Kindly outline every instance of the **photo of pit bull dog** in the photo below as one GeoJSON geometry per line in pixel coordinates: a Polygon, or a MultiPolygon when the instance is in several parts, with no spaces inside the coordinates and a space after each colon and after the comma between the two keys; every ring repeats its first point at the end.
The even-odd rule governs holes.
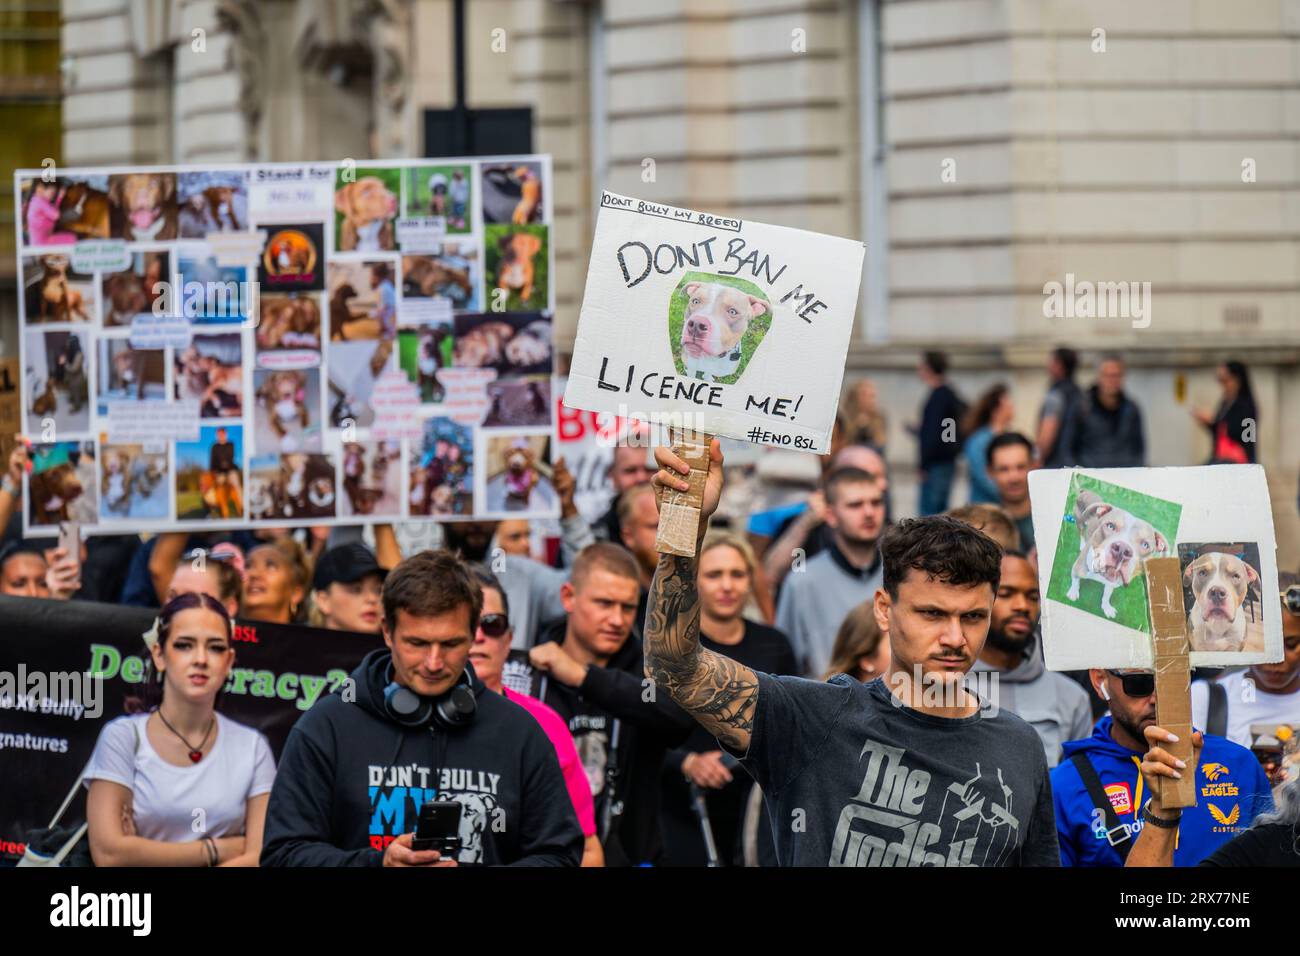
{"type": "Polygon", "coordinates": [[[107,174],[93,174],[83,178],[26,179],[20,183],[21,207],[20,220],[23,225],[23,243],[28,246],[66,245],[80,240],[109,238],[110,224],[110,205],[107,191],[108,179],[107,174]]]}
{"type": "Polygon", "coordinates": [[[486,507],[489,513],[523,512],[534,513],[548,513],[558,508],[558,498],[551,480],[550,440],[548,435],[489,435],[486,440],[486,507]]]}
{"type": "Polygon", "coordinates": [[[1252,543],[1184,544],[1178,546],[1180,563],[1183,568],[1184,600],[1187,608],[1191,650],[1229,653],[1262,652],[1265,647],[1262,593],[1258,546],[1252,543]]]}
{"type": "Polygon", "coordinates": [[[27,324],[44,323],[85,322],[92,321],[95,309],[96,296],[93,275],[72,272],[70,257],[60,254],[25,257],[23,267],[25,317],[27,324]]]}
{"type": "Polygon", "coordinates": [[[131,242],[174,240],[179,236],[179,215],[175,173],[130,173],[109,176],[110,230],[112,237],[124,239],[131,242]]]}
{"type": "Polygon", "coordinates": [[[350,182],[343,181],[341,171],[335,194],[336,226],[336,246],[339,251],[354,251],[366,253],[395,250],[396,246],[393,220],[398,211],[398,191],[400,187],[400,169],[356,170],[357,178],[350,182]]]}
{"type": "Polygon", "coordinates": [[[138,350],[132,348],[128,338],[100,337],[97,341],[97,365],[96,374],[99,415],[107,417],[109,400],[166,401],[164,350],[138,350]]]}
{"type": "Polygon", "coordinates": [[[28,390],[28,419],[30,431],[36,432],[45,427],[45,419],[50,419],[57,432],[64,434],[89,431],[90,421],[89,382],[89,359],[83,344],[83,338],[89,338],[85,332],[52,331],[48,332],[28,330],[26,334],[26,379],[28,390]]]}
{"type": "Polygon", "coordinates": [[[501,377],[548,374],[553,370],[552,328],[549,313],[496,313],[480,314],[466,313],[455,315],[453,322],[455,337],[453,366],[460,368],[495,368],[501,377]]]}
{"type": "Polygon", "coordinates": [[[180,173],[178,179],[179,203],[179,221],[181,238],[202,239],[210,232],[241,231],[249,228],[246,185],[247,173],[237,171],[213,171],[206,172],[180,173]]]}
{"type": "Polygon", "coordinates": [[[669,307],[669,332],[671,345],[678,373],[684,377],[731,384],[738,380],[771,324],[772,310],[771,303],[754,283],[732,277],[699,273],[687,273],[674,291],[669,307]]]}
{"type": "Polygon", "coordinates": [[[103,321],[104,326],[130,326],[136,315],[153,311],[154,302],[162,296],[161,283],[170,281],[169,253],[164,252],[142,252],[133,254],[131,268],[118,272],[104,274],[102,281],[103,321]]]}
{"type": "Polygon", "coordinates": [[[482,168],[481,177],[483,218],[485,223],[509,223],[517,225],[542,222],[544,211],[541,164],[535,162],[489,165],[482,168]]]}
{"type": "Polygon", "coordinates": [[[53,526],[62,521],[72,520],[88,526],[97,522],[97,505],[94,442],[62,442],[33,445],[31,452],[32,470],[28,478],[29,504],[29,523],[34,526],[53,526]]]}
{"type": "Polygon", "coordinates": [[[1071,478],[1071,488],[1046,596],[1138,631],[1149,632],[1148,607],[1143,577],[1145,559],[1173,554],[1182,506],[1075,472],[1071,478]]]}
{"type": "Polygon", "coordinates": [[[549,297],[548,229],[541,225],[487,225],[485,229],[485,259],[488,305],[493,311],[529,311],[548,307],[549,297]]]}

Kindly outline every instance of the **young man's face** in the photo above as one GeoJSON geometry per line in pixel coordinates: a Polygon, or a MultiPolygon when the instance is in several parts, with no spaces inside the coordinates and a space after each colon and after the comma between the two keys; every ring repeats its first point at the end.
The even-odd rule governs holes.
{"type": "Polygon", "coordinates": [[[46,562],[39,554],[21,552],[8,557],[0,571],[0,593],[13,596],[49,598],[49,592],[45,579],[48,568],[46,562]]]}
{"type": "Polygon", "coordinates": [[[378,574],[369,574],[354,582],[333,582],[324,590],[317,591],[315,595],[316,604],[325,618],[325,625],[328,629],[353,631],[361,633],[380,633],[382,610],[381,606],[382,580],[378,574]]]}
{"type": "Polygon", "coordinates": [[[885,509],[883,492],[877,482],[844,482],[835,487],[833,501],[828,501],[827,523],[838,535],[851,544],[860,545],[872,545],[879,537],[883,526],[885,509]]]}
{"type": "Polygon", "coordinates": [[[404,610],[398,610],[391,632],[385,621],[382,631],[386,644],[391,648],[395,681],[422,696],[438,696],[450,690],[460,678],[464,670],[473,638],[470,628],[471,607],[464,605],[436,616],[416,617],[404,610]]]}
{"type": "Polygon", "coordinates": [[[1027,559],[1014,555],[1004,555],[1001,564],[1001,578],[992,610],[988,639],[991,645],[1001,650],[1013,652],[1022,650],[1032,635],[1038,620],[1041,606],[1038,581],[1033,566],[1027,559]]]}
{"type": "Polygon", "coordinates": [[[609,657],[618,651],[627,639],[634,625],[640,594],[639,583],[635,580],[595,566],[576,584],[567,581],[561,588],[561,599],[569,619],[568,624],[569,632],[579,644],[592,654],[601,657],[609,657]]]}
{"type": "Polygon", "coordinates": [[[504,553],[521,557],[530,557],[530,529],[527,521],[518,519],[510,519],[501,521],[497,528],[496,535],[497,545],[504,553]]]}
{"type": "MultiPolygon", "coordinates": [[[[473,666],[476,674],[486,686],[493,688],[500,686],[504,665],[508,657],[512,641],[512,630],[508,629],[501,637],[494,637],[486,635],[481,626],[477,629],[469,654],[469,659],[473,666]]],[[[492,614],[504,614],[504,604],[500,593],[495,588],[485,587],[481,589],[483,604],[480,619],[492,614]]]]}
{"type": "Polygon", "coordinates": [[[1109,360],[1101,363],[1098,370],[1098,392],[1109,399],[1118,396],[1122,391],[1124,383],[1125,369],[1123,363],[1115,360],[1109,360]]]}
{"type": "Polygon", "coordinates": [[[995,450],[988,472],[997,487],[1003,503],[1009,505],[1017,505],[1023,503],[1028,496],[1028,487],[1027,476],[1030,469],[1030,459],[1029,450],[1021,444],[1001,447],[995,450]]]}
{"type": "Polygon", "coordinates": [[[987,583],[963,587],[946,584],[915,569],[910,569],[898,586],[898,597],[893,599],[883,587],[875,595],[875,613],[878,625],[888,635],[893,659],[892,670],[914,675],[918,667],[923,677],[932,674],[946,682],[959,681],[974,663],[986,639],[994,597],[993,588],[987,583]]]}
{"type": "Polygon", "coordinates": [[[659,516],[653,492],[645,489],[637,492],[630,518],[621,525],[622,542],[633,554],[647,575],[652,575],[658,563],[658,554],[656,546],[659,516]]]}

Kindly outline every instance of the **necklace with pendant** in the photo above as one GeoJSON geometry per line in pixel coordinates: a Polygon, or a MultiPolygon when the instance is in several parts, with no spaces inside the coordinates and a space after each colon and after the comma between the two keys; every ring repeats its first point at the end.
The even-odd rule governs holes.
{"type": "Polygon", "coordinates": [[[215,724],[215,714],[213,717],[197,749],[168,722],[159,709],[157,713],[160,719],[167,729],[177,737],[187,747],[189,759],[194,763],[198,763],[203,757],[202,749],[206,744],[215,724]]]}

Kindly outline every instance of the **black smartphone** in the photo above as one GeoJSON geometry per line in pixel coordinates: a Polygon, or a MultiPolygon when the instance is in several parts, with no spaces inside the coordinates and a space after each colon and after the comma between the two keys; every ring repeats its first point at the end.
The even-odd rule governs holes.
{"type": "Polygon", "coordinates": [[[429,801],[422,805],[419,812],[417,825],[412,843],[412,849],[418,851],[437,850],[442,858],[454,858],[461,848],[459,830],[462,806],[458,801],[429,801]]]}

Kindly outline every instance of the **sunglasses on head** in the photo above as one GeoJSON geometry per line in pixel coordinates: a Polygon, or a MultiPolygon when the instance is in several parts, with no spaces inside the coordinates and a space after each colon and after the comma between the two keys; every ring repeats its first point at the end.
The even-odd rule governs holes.
{"type": "Polygon", "coordinates": [[[1288,612],[1294,615],[1300,616],[1300,585],[1292,585],[1285,590],[1282,594],[1282,599],[1283,605],[1288,612]]]}
{"type": "Polygon", "coordinates": [[[1155,690],[1155,675],[1151,673],[1122,673],[1113,669],[1106,672],[1121,679],[1123,693],[1127,696],[1138,698],[1150,696],[1155,690]]]}
{"type": "Polygon", "coordinates": [[[509,621],[506,615],[493,613],[482,615],[479,620],[479,627],[486,636],[493,638],[499,638],[505,635],[509,629],[509,621]]]}

